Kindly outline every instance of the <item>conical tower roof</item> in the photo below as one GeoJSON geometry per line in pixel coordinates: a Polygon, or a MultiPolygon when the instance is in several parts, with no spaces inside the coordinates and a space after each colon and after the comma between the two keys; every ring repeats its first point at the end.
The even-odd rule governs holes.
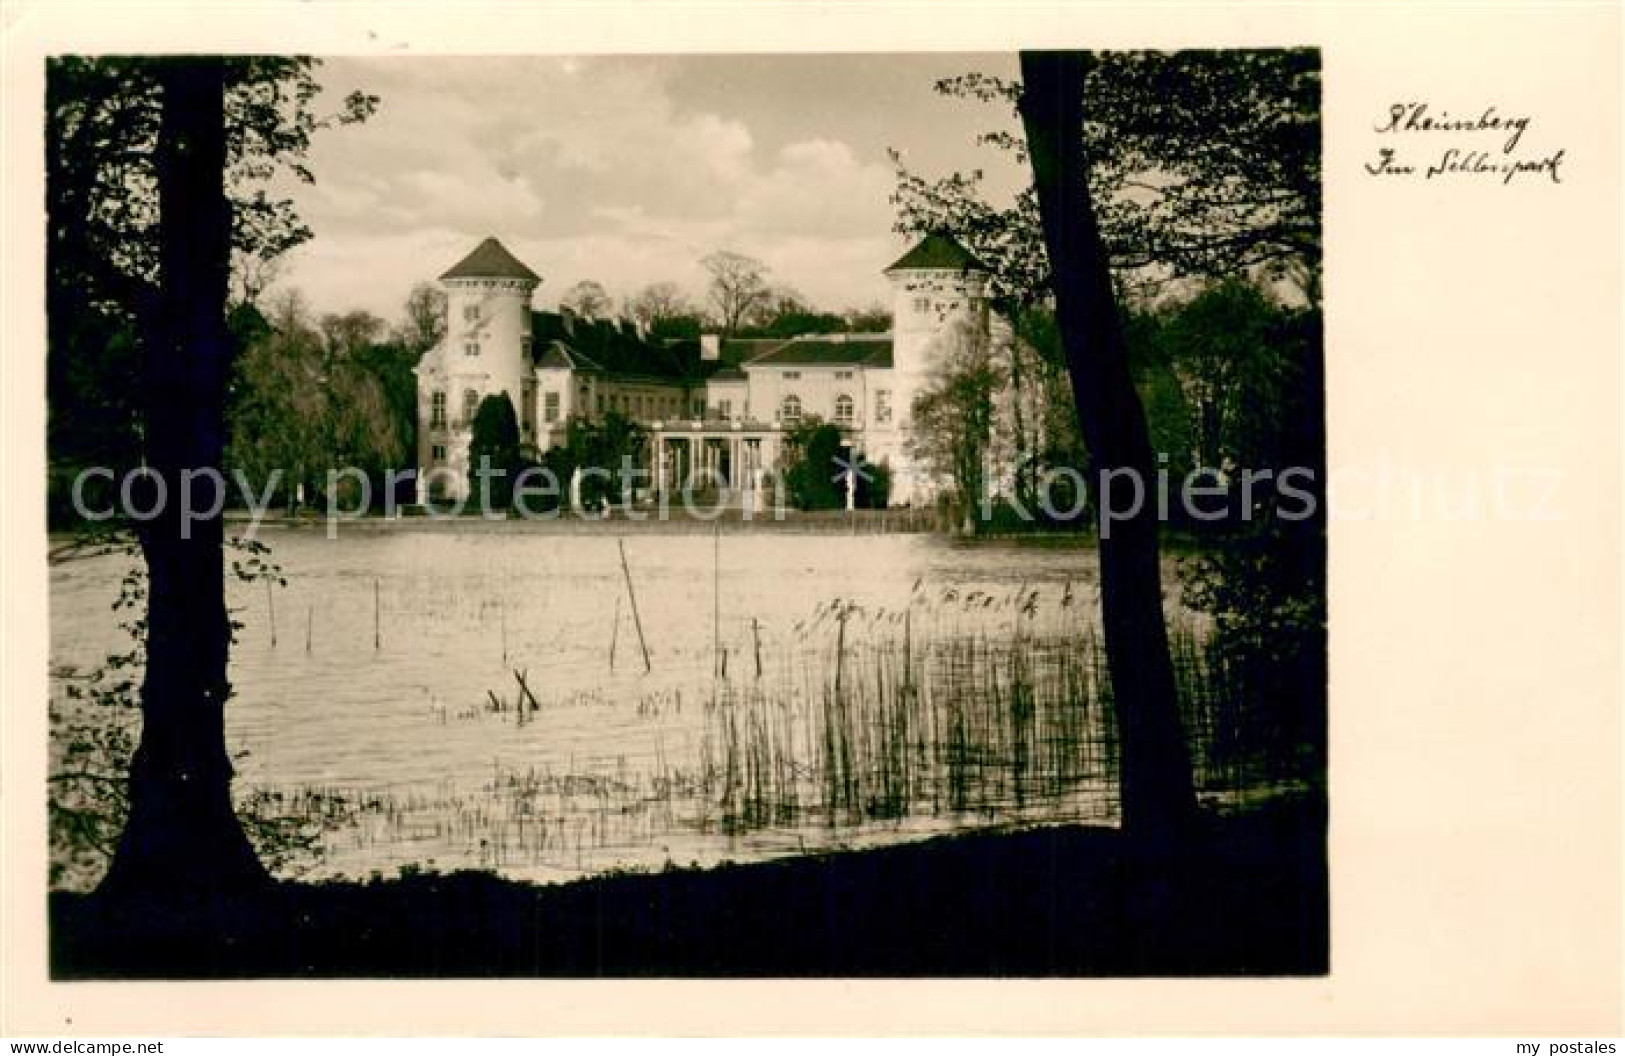
{"type": "Polygon", "coordinates": [[[507,278],[541,282],[540,277],[515,257],[495,237],[487,237],[470,254],[439,277],[443,280],[458,278],[507,278]]]}
{"type": "Polygon", "coordinates": [[[940,232],[931,232],[894,263],[884,270],[888,273],[900,270],[975,270],[985,272],[991,270],[951,235],[940,232]]]}

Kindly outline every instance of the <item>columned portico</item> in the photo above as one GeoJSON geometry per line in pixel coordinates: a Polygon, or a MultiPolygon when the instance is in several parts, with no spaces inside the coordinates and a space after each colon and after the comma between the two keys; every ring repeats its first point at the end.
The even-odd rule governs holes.
{"type": "Polygon", "coordinates": [[[736,495],[756,488],[762,470],[769,468],[777,460],[783,431],[776,424],[745,421],[653,421],[649,427],[657,491],[674,493],[691,484],[697,490],[724,488],[736,495]]]}

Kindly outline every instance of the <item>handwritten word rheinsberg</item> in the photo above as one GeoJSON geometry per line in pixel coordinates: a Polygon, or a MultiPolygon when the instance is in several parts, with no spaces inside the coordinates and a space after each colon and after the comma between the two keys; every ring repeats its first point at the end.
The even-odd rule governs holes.
{"type": "Polygon", "coordinates": [[[1379,134],[1396,136],[1442,134],[1461,144],[1417,151],[1414,160],[1409,148],[1379,146],[1375,159],[1363,165],[1367,175],[1420,178],[1428,180],[1459,176],[1499,177],[1504,186],[1519,177],[1546,177],[1553,183],[1561,183],[1566,150],[1562,148],[1548,154],[1518,154],[1519,145],[1532,123],[1531,116],[1503,115],[1492,105],[1469,117],[1433,110],[1427,102],[1394,103],[1372,128],[1379,134]]]}

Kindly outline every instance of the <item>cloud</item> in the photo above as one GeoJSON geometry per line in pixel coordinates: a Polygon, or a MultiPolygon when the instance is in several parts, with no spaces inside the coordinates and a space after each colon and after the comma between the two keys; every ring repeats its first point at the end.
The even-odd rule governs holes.
{"type": "Polygon", "coordinates": [[[739,229],[775,235],[871,237],[890,228],[891,214],[888,199],[892,186],[892,172],[883,165],[861,163],[846,144],[822,139],[791,143],[781,149],[773,165],[743,190],[736,218],[739,229]]]}
{"type": "Polygon", "coordinates": [[[865,158],[837,136],[785,137],[783,128],[756,129],[718,106],[690,107],[674,94],[669,63],[634,58],[500,59],[331,60],[320,75],[333,99],[357,86],[381,96],[380,112],[368,123],[319,132],[310,160],[317,184],[295,188],[296,204],[316,238],[292,258],[284,285],[299,285],[323,311],[362,307],[393,317],[413,282],[431,279],[485,235],[496,235],[545,277],[552,298],[575,281],[591,277],[621,295],[654,281],[675,280],[697,298],[704,287],[697,259],[724,245],[766,260],[779,280],[830,308],[873,300],[886,289],[876,273],[891,252],[890,170],[882,158],[865,158]],[[763,131],[788,142],[765,148],[763,131]]]}

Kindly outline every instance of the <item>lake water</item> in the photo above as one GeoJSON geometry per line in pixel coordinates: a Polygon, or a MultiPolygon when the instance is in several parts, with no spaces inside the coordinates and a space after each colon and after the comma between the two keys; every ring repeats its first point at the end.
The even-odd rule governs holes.
{"type": "MultiPolygon", "coordinates": [[[[1067,658],[1089,642],[1099,605],[1094,551],[1065,543],[957,543],[942,536],[675,530],[492,524],[458,528],[413,523],[345,525],[334,540],[317,528],[262,527],[287,586],[231,582],[227,604],[244,625],[233,653],[228,738],[238,759],[238,793],[333,791],[358,805],[360,815],[331,834],[313,875],[361,876],[406,865],[491,868],[532,881],[555,881],[601,870],[737,860],[906,839],[956,828],[1115,818],[1109,733],[1100,714],[1060,712],[1085,669],[1067,658]],[[1043,771],[1046,747],[1082,756],[1077,768],[1011,777],[994,741],[1016,752],[1027,771],[1043,771]],[[953,678],[1010,701],[978,719],[943,687],[953,678]],[[514,671],[522,673],[535,703],[527,708],[514,671]]],[[[130,558],[109,556],[66,561],[51,568],[52,669],[56,688],[128,645],[110,605],[130,558]]]]}

